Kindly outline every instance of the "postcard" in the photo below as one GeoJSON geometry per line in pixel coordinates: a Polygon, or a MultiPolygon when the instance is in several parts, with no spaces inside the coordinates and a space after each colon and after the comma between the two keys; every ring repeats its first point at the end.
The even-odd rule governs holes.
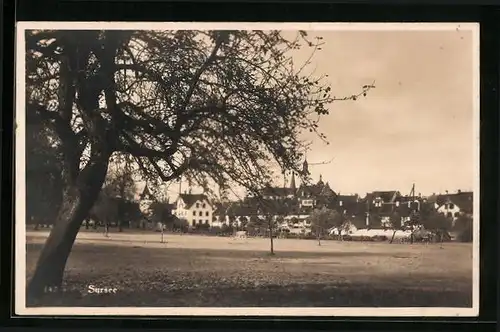
{"type": "Polygon", "coordinates": [[[265,316],[478,316],[479,306],[479,24],[466,23],[233,23],[21,22],[17,24],[15,178],[15,310],[18,315],[265,316]]]}

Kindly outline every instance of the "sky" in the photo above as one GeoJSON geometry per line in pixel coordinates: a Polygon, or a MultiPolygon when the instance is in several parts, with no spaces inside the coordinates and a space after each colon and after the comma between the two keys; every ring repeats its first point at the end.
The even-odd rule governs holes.
{"type": "MultiPolygon", "coordinates": [[[[336,192],[364,194],[376,190],[398,190],[408,194],[414,182],[417,191],[426,194],[460,190],[472,190],[474,182],[473,81],[473,64],[472,31],[372,31],[319,32],[326,42],[322,50],[316,54],[312,63],[316,71],[328,74],[334,96],[349,95],[358,91],[362,85],[375,83],[376,88],[370,91],[366,97],[356,101],[336,102],[329,107],[330,115],[323,118],[319,128],[327,135],[330,145],[326,145],[315,139],[307,158],[310,163],[334,159],[330,164],[311,167],[312,177],[318,178],[320,173],[336,192]]],[[[305,58],[306,54],[299,54],[298,58],[305,58]]]]}
{"type": "MultiPolygon", "coordinates": [[[[306,157],[311,164],[333,159],[332,163],[310,167],[312,178],[317,180],[321,174],[333,190],[342,194],[364,194],[377,190],[398,190],[408,195],[414,182],[416,187],[416,193],[427,194],[472,190],[474,185],[474,139],[473,118],[474,112],[473,73],[473,33],[467,30],[453,31],[320,31],[308,32],[309,36],[321,35],[325,43],[311,61],[309,68],[318,74],[327,74],[334,95],[340,97],[359,92],[363,85],[375,82],[376,88],[370,91],[367,96],[356,101],[335,102],[329,106],[330,114],[322,119],[319,129],[328,136],[329,145],[310,135],[303,136],[314,141],[306,157]]],[[[293,57],[296,65],[303,63],[310,56],[310,49],[302,49],[293,57]]],[[[178,191],[178,185],[172,185],[168,195],[175,197],[178,191]]]]}

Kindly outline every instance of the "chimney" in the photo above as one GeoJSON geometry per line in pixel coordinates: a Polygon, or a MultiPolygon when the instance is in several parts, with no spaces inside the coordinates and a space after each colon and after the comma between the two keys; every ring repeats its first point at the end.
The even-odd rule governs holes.
{"type": "Polygon", "coordinates": [[[460,194],[461,192],[460,188],[459,190],[458,188],[457,193],[460,194]]]}

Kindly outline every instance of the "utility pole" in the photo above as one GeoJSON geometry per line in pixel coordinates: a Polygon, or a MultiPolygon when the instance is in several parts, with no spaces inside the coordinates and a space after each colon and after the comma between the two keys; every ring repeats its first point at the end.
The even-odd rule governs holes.
{"type": "Polygon", "coordinates": [[[413,183],[412,186],[411,193],[410,191],[410,196],[412,200],[415,200],[415,183],[413,183]]]}
{"type": "Polygon", "coordinates": [[[367,228],[369,227],[370,213],[370,203],[368,199],[367,202],[367,207],[366,220],[366,224],[367,228]]]}
{"type": "Polygon", "coordinates": [[[180,176],[179,181],[179,195],[183,194],[182,193],[182,176],[180,176]]]}

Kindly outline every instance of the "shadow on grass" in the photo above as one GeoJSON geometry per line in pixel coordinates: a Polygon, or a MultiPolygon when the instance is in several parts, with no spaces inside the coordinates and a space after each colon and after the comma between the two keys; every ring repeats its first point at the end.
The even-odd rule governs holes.
{"type": "MultiPolygon", "coordinates": [[[[367,261],[374,257],[408,256],[408,252],[389,251],[385,253],[357,252],[308,252],[276,251],[276,255],[270,257],[268,251],[167,248],[141,248],[79,244],[75,245],[68,261],[65,277],[64,292],[47,294],[41,299],[27,299],[27,306],[111,307],[260,307],[470,307],[472,300],[472,276],[454,275],[447,272],[442,275],[426,274],[425,266],[418,276],[415,270],[411,274],[376,275],[361,271],[363,267],[355,267],[356,279],[352,278],[341,264],[353,257],[367,257],[367,261]],[[313,258],[317,257],[346,258],[341,262],[331,261],[320,264],[309,263],[297,269],[283,269],[286,264],[276,264],[280,259],[313,258]],[[118,285],[118,294],[88,294],[88,283],[101,283],[105,286],[118,285]],[[339,267],[322,268],[329,264],[339,267]]],[[[27,278],[32,271],[43,245],[27,243],[27,278]]]]}
{"type": "MultiPolygon", "coordinates": [[[[117,247],[109,246],[103,251],[104,246],[98,243],[94,244],[82,243],[78,244],[79,254],[100,255],[106,255],[112,252],[123,254],[125,256],[132,256],[146,254],[149,256],[180,255],[184,255],[188,253],[199,257],[203,256],[238,259],[253,258],[284,259],[318,258],[367,257],[394,257],[398,255],[407,255],[403,257],[409,257],[406,252],[403,253],[397,250],[384,252],[377,252],[355,251],[348,252],[344,251],[307,251],[275,250],[274,254],[270,254],[269,250],[262,249],[250,250],[217,249],[193,248],[168,248],[169,242],[165,242],[163,247],[144,247],[138,244],[129,247],[123,246],[117,247]]],[[[43,244],[37,243],[27,243],[26,247],[27,251],[37,252],[43,248],[43,244]]],[[[114,240],[116,243],[120,240],[114,240]]],[[[130,243],[130,241],[121,241],[130,243]]]]}

